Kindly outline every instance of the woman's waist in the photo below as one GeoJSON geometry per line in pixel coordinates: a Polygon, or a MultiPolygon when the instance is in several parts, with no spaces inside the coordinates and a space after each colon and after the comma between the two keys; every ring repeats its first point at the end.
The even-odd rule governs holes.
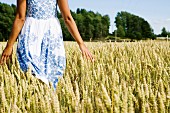
{"type": "Polygon", "coordinates": [[[35,15],[28,14],[27,13],[26,18],[32,18],[38,20],[45,20],[57,18],[57,15],[41,15],[43,16],[35,15]]]}
{"type": "Polygon", "coordinates": [[[38,19],[33,17],[29,17],[27,16],[25,21],[25,25],[31,25],[32,27],[35,26],[46,26],[46,27],[50,26],[53,27],[51,26],[56,27],[57,25],[60,29],[61,25],[60,27],[60,22],[58,18],[56,17],[51,17],[47,19],[38,19]]]}
{"type": "Polygon", "coordinates": [[[59,23],[59,19],[57,17],[53,16],[51,16],[47,18],[39,18],[31,16],[26,16],[26,21],[29,21],[27,22],[31,21],[32,23],[32,21],[39,22],[47,22],[58,21],[59,23]]]}

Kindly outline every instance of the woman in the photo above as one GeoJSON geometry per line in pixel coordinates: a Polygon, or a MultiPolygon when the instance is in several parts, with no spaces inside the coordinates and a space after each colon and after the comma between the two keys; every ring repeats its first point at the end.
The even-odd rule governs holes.
{"type": "Polygon", "coordinates": [[[12,49],[14,44],[18,36],[17,52],[17,56],[20,66],[23,71],[27,71],[29,67],[32,69],[32,73],[38,78],[47,84],[52,81],[53,87],[56,88],[56,84],[58,81],[58,76],[62,76],[66,65],[66,61],[65,52],[62,33],[61,27],[56,15],[57,15],[57,3],[59,7],[62,15],[62,16],[69,31],[74,38],[77,42],[83,55],[84,56],[92,61],[94,60],[91,54],[85,45],[78,31],[76,24],[71,15],[70,10],[68,4],[68,0],[57,0],[59,1],[53,0],[17,0],[17,12],[16,16],[10,36],[5,49],[4,50],[1,57],[0,62],[2,64],[7,60],[8,60],[12,53],[12,49]]]}

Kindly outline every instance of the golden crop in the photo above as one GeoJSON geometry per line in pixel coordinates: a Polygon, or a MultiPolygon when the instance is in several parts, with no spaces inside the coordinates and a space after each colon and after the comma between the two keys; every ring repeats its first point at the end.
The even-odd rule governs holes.
{"type": "MultiPolygon", "coordinates": [[[[162,41],[146,41],[144,42],[129,42],[119,43],[117,42],[113,43],[109,42],[105,43],[99,42],[88,42],[86,44],[96,59],[94,63],[88,62],[84,59],[83,59],[75,42],[65,42],[66,53],[67,57],[67,66],[63,78],[60,78],[56,91],[53,90],[50,84],[50,88],[31,75],[31,71],[29,69],[27,73],[21,71],[14,52],[12,57],[12,61],[6,63],[8,64],[0,67],[0,113],[27,113],[63,113],[67,112],[72,113],[133,113],[166,113],[170,112],[170,42],[162,41]]],[[[0,44],[0,52],[2,47],[0,44]]]]}

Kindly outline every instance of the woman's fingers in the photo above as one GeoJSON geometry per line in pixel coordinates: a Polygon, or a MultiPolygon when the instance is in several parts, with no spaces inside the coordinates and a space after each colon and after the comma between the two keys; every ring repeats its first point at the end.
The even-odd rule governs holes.
{"type": "Polygon", "coordinates": [[[4,62],[5,56],[2,54],[0,61],[0,64],[3,64],[4,62]]]}
{"type": "Polygon", "coordinates": [[[91,53],[89,51],[89,56],[92,62],[94,61],[94,59],[91,53]]]}
{"type": "Polygon", "coordinates": [[[87,52],[86,55],[88,59],[92,60],[91,57],[90,53],[87,52]]]}
{"type": "Polygon", "coordinates": [[[13,48],[11,47],[6,47],[3,51],[2,55],[0,59],[0,64],[2,64],[6,62],[8,60],[12,54],[13,48]]]}
{"type": "Polygon", "coordinates": [[[2,55],[0,61],[1,66],[3,64],[9,59],[9,55],[2,55]]]}
{"type": "Polygon", "coordinates": [[[90,61],[94,62],[94,59],[92,55],[84,44],[80,44],[82,45],[79,45],[81,51],[84,59],[85,56],[87,60],[92,60],[90,61]]]}
{"type": "Polygon", "coordinates": [[[9,56],[6,56],[6,62],[9,58],[9,56]]]}
{"type": "Polygon", "coordinates": [[[7,57],[5,54],[4,58],[3,63],[6,63],[7,57]]]}
{"type": "Polygon", "coordinates": [[[87,59],[92,61],[93,62],[94,62],[94,58],[92,56],[90,52],[82,52],[83,56],[85,56],[87,59]]]}

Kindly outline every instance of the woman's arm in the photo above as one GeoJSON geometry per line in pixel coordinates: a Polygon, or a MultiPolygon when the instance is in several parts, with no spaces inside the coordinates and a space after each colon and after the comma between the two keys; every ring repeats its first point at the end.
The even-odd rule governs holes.
{"type": "Polygon", "coordinates": [[[68,4],[68,0],[58,0],[58,4],[63,18],[66,25],[69,31],[78,44],[83,55],[84,56],[86,56],[86,58],[92,60],[90,61],[94,61],[94,58],[93,58],[91,53],[89,52],[82,39],[79,32],[75,22],[70,12],[70,10],[68,4]]]}
{"type": "Polygon", "coordinates": [[[7,44],[7,45],[12,47],[18,36],[18,35],[20,32],[22,28],[25,21],[26,9],[26,0],[17,0],[17,11],[16,16],[14,21],[12,30],[10,35],[9,40],[7,44]]]}
{"type": "Polygon", "coordinates": [[[26,7],[26,0],[17,0],[17,11],[15,19],[13,25],[11,33],[9,37],[9,39],[5,48],[0,59],[0,64],[3,64],[9,57],[12,53],[12,49],[15,42],[18,36],[18,35],[20,32],[23,26],[25,21],[26,7]]]}

